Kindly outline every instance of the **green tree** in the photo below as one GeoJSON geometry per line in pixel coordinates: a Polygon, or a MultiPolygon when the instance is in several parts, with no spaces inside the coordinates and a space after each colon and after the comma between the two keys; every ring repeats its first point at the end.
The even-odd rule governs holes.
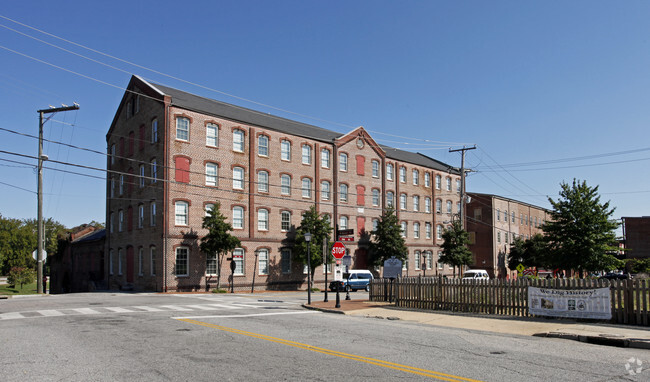
{"type": "Polygon", "coordinates": [[[32,253],[37,247],[37,236],[34,230],[25,225],[24,221],[16,219],[4,218],[0,216],[0,274],[7,275],[12,267],[18,267],[33,268],[36,262],[33,260],[32,253]]]}
{"type": "Polygon", "coordinates": [[[384,261],[394,256],[402,261],[406,261],[408,257],[408,251],[399,221],[392,206],[388,206],[383,212],[378,222],[376,230],[372,231],[373,239],[370,244],[368,260],[371,265],[376,266],[383,265],[384,261]]]}
{"type": "Polygon", "coordinates": [[[548,198],[553,208],[551,219],[542,226],[549,246],[550,261],[555,268],[579,270],[581,278],[584,271],[612,270],[623,267],[623,262],[610,253],[617,251],[615,229],[619,226],[618,222],[612,219],[615,208],[610,209],[609,202],[601,203],[598,193],[598,187],[589,187],[585,181],[580,182],[574,179],[572,184],[562,183],[558,201],[548,198]]]}
{"type": "Polygon", "coordinates": [[[438,261],[452,266],[454,270],[454,278],[456,274],[456,267],[459,267],[459,274],[462,267],[469,265],[472,261],[472,254],[467,245],[469,244],[469,233],[462,228],[461,220],[457,220],[451,223],[453,224],[443,233],[442,255],[438,261]]]}
{"type": "Polygon", "coordinates": [[[508,268],[515,269],[520,264],[526,267],[546,267],[551,265],[548,256],[547,244],[543,235],[539,234],[536,234],[528,240],[524,240],[519,237],[513,240],[508,257],[508,268]]]}
{"type": "Polygon", "coordinates": [[[330,238],[332,230],[328,215],[323,215],[319,216],[315,206],[311,206],[309,210],[305,211],[302,216],[302,220],[300,225],[296,231],[294,250],[296,261],[303,264],[307,264],[308,244],[309,246],[310,260],[312,280],[308,282],[312,282],[315,268],[323,264],[323,257],[322,253],[323,243],[330,238]],[[309,244],[305,241],[305,233],[311,233],[311,240],[309,244]]]}
{"type": "Polygon", "coordinates": [[[208,215],[204,217],[202,227],[208,230],[208,234],[201,239],[200,250],[208,256],[212,256],[216,257],[217,265],[217,289],[220,289],[221,267],[225,255],[241,245],[240,239],[228,233],[233,230],[232,226],[226,222],[226,218],[220,211],[220,203],[216,203],[213,209],[209,211],[208,215]]]}
{"type": "Polygon", "coordinates": [[[15,286],[19,284],[21,290],[25,284],[29,284],[34,282],[36,278],[36,272],[32,268],[18,267],[12,267],[9,272],[8,278],[7,280],[9,284],[15,286]]]}

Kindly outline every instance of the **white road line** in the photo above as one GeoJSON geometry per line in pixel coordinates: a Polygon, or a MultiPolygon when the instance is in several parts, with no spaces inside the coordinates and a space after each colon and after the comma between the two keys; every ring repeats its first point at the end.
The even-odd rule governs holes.
{"type": "Polygon", "coordinates": [[[120,307],[106,307],[104,308],[108,310],[117,313],[133,313],[134,311],[132,310],[120,307]]]}
{"type": "Polygon", "coordinates": [[[207,305],[213,306],[218,308],[229,309],[233,310],[234,309],[242,309],[242,307],[232,306],[233,305],[215,304],[209,304],[207,305]]]}
{"type": "Polygon", "coordinates": [[[211,305],[217,305],[215,304],[207,304],[205,305],[184,305],[186,306],[193,309],[200,310],[214,310],[217,309],[213,306],[211,305]]]}
{"type": "Polygon", "coordinates": [[[51,317],[58,316],[62,316],[66,314],[57,310],[39,310],[37,312],[44,316],[51,317]]]}
{"type": "Polygon", "coordinates": [[[256,305],[242,304],[238,303],[234,303],[230,305],[232,306],[241,307],[255,308],[259,308],[260,307],[256,305]]]}
{"type": "Polygon", "coordinates": [[[21,313],[17,312],[9,312],[11,313],[6,313],[0,314],[0,319],[4,320],[7,319],[17,319],[24,318],[24,317],[21,313]]]}
{"type": "Polygon", "coordinates": [[[159,307],[164,308],[165,308],[169,310],[180,311],[192,311],[192,309],[189,309],[174,305],[164,305],[159,307]]]}
{"type": "Polygon", "coordinates": [[[173,319],[195,319],[216,318],[235,318],[254,317],[261,316],[280,315],[303,314],[307,314],[322,313],[318,311],[308,310],[310,311],[300,311],[278,312],[262,313],[254,314],[228,315],[201,316],[174,317],[170,317],[173,319]]]}
{"type": "Polygon", "coordinates": [[[85,315],[94,314],[98,314],[101,312],[92,309],[90,308],[78,308],[74,309],[70,309],[72,310],[80,313],[85,315]]]}
{"type": "Polygon", "coordinates": [[[163,309],[159,309],[154,307],[146,306],[132,306],[131,308],[139,309],[150,312],[159,312],[164,311],[163,309]]]}

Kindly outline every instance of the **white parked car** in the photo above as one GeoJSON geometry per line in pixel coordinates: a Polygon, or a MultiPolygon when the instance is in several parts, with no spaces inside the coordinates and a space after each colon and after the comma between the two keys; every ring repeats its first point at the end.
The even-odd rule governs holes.
{"type": "Polygon", "coordinates": [[[490,279],[489,275],[486,270],[480,270],[476,269],[474,270],[467,270],[463,275],[462,280],[488,280],[490,279]]]}

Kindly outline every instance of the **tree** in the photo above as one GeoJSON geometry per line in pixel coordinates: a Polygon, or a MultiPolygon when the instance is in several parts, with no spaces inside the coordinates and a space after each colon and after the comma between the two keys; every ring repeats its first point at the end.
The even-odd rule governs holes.
{"type": "Polygon", "coordinates": [[[536,234],[530,239],[525,241],[519,237],[513,240],[508,257],[508,268],[515,269],[520,264],[526,267],[545,267],[552,265],[548,258],[548,252],[544,236],[540,234],[536,234]]]}
{"type": "Polygon", "coordinates": [[[22,267],[27,268],[36,266],[31,253],[37,248],[37,237],[36,232],[25,224],[25,222],[17,219],[4,218],[0,216],[0,274],[7,275],[12,267],[22,267]]]}
{"type": "Polygon", "coordinates": [[[236,237],[228,233],[233,230],[232,226],[226,222],[226,218],[220,211],[220,203],[217,202],[213,209],[209,210],[208,215],[204,217],[202,227],[208,230],[208,234],[201,239],[200,250],[208,256],[212,256],[216,257],[217,265],[217,289],[220,289],[221,267],[225,254],[242,245],[240,240],[236,237]]]}
{"type": "Polygon", "coordinates": [[[459,272],[461,267],[468,265],[472,262],[472,254],[467,246],[469,243],[469,233],[462,228],[461,220],[457,220],[451,223],[453,224],[443,233],[442,255],[440,257],[439,262],[445,263],[454,267],[454,278],[456,273],[455,267],[459,267],[459,272]]]}
{"type": "Polygon", "coordinates": [[[377,227],[372,233],[374,240],[371,241],[368,259],[370,264],[374,266],[383,265],[384,261],[394,256],[402,261],[406,261],[408,257],[408,251],[400,224],[393,207],[389,205],[383,212],[378,222],[377,227]]]}
{"type": "Polygon", "coordinates": [[[32,268],[18,267],[12,267],[9,273],[7,280],[9,284],[15,286],[19,284],[21,290],[25,284],[29,284],[34,282],[36,278],[36,272],[32,268]]]}
{"type": "Polygon", "coordinates": [[[623,263],[608,251],[617,251],[615,230],[620,224],[611,218],[615,209],[609,207],[609,202],[601,203],[598,193],[598,187],[589,187],[585,181],[580,182],[574,179],[572,184],[561,183],[560,198],[556,201],[549,197],[549,201],[553,207],[551,214],[551,220],[545,223],[543,227],[549,247],[550,262],[557,268],[579,270],[581,278],[584,271],[612,270],[623,267],[623,263]]]}
{"type": "Polygon", "coordinates": [[[315,206],[311,206],[310,209],[302,214],[302,220],[300,225],[296,231],[294,250],[296,261],[303,264],[307,264],[308,244],[309,246],[310,260],[312,280],[315,268],[323,264],[323,258],[322,253],[323,243],[328,240],[332,231],[328,215],[319,216],[315,206]],[[311,233],[311,240],[309,244],[305,241],[305,233],[311,233]]]}

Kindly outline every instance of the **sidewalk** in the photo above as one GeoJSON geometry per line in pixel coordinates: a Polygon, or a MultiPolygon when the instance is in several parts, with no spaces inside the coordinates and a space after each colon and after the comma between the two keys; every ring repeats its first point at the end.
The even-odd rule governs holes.
{"type": "Polygon", "coordinates": [[[623,347],[650,349],[650,330],[645,327],[608,324],[578,322],[570,319],[548,319],[538,318],[474,315],[462,313],[423,311],[405,308],[397,308],[388,303],[363,300],[340,300],[341,308],[335,308],[335,300],[330,298],[329,302],[313,301],[311,305],[302,305],[308,309],[314,309],[326,312],[381,319],[412,321],[424,324],[461,329],[485,331],[497,333],[556,338],[568,339],[595,344],[623,347]]]}

